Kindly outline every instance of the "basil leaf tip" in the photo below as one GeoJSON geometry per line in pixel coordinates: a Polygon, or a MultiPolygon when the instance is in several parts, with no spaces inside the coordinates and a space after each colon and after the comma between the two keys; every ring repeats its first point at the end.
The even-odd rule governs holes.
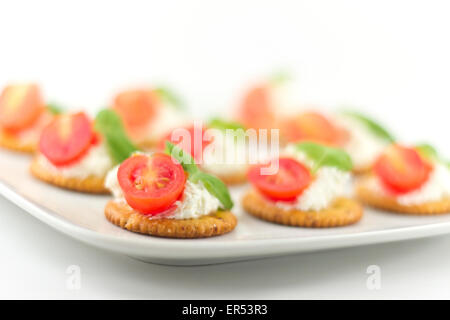
{"type": "Polygon", "coordinates": [[[217,118],[212,118],[208,123],[208,127],[225,131],[226,129],[236,130],[240,129],[245,130],[244,126],[237,122],[233,121],[228,121],[215,117],[217,118]]]}
{"type": "Polygon", "coordinates": [[[115,164],[121,163],[126,159],[134,152],[139,150],[129,139],[126,133],[120,116],[114,111],[110,109],[104,109],[99,112],[96,117],[94,126],[97,131],[102,134],[105,140],[109,154],[115,164]]]}
{"type": "Polygon", "coordinates": [[[417,144],[414,148],[424,157],[441,163],[446,166],[450,169],[450,161],[449,161],[441,156],[435,147],[427,143],[419,143],[421,144],[417,144]]]}
{"type": "Polygon", "coordinates": [[[279,70],[279,71],[272,73],[269,78],[269,83],[275,86],[283,85],[284,84],[292,80],[292,76],[288,71],[284,70],[279,70]]]}
{"type": "Polygon", "coordinates": [[[55,103],[48,103],[46,106],[48,111],[53,114],[56,115],[63,113],[64,108],[59,105],[55,103]]]}
{"type": "Polygon", "coordinates": [[[201,171],[200,171],[191,176],[191,181],[196,182],[201,182],[208,191],[208,192],[219,200],[224,210],[230,210],[234,205],[230,195],[227,187],[222,180],[215,176],[201,171]]]}
{"type": "Polygon", "coordinates": [[[199,169],[195,163],[194,159],[193,158],[189,153],[185,152],[179,147],[175,145],[168,141],[166,141],[165,144],[165,152],[169,155],[175,159],[181,164],[183,168],[189,175],[190,176],[196,173],[199,169]]]}
{"type": "Polygon", "coordinates": [[[378,123],[374,120],[361,113],[356,111],[345,110],[341,112],[342,114],[353,118],[357,120],[368,128],[372,133],[376,135],[382,139],[392,143],[396,141],[393,135],[386,129],[380,124],[378,123]]]}
{"type": "Polygon", "coordinates": [[[315,164],[311,171],[315,172],[318,168],[328,166],[334,167],[343,171],[348,171],[352,170],[353,166],[352,161],[348,153],[341,149],[327,146],[320,144],[312,142],[302,142],[297,144],[296,145],[296,149],[306,154],[306,156],[315,164]]]}
{"type": "Polygon", "coordinates": [[[439,157],[437,150],[431,145],[427,143],[420,143],[415,146],[415,149],[422,155],[427,158],[434,159],[438,159],[439,157]]]}
{"type": "Polygon", "coordinates": [[[154,89],[154,91],[162,100],[179,109],[184,109],[185,104],[184,103],[182,99],[173,91],[167,87],[165,86],[159,86],[154,89]]]}

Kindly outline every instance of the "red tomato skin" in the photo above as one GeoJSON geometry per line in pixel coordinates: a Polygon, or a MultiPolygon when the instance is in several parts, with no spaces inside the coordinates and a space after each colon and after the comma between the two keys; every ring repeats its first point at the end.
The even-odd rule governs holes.
{"type": "Polygon", "coordinates": [[[168,155],[161,153],[154,153],[151,157],[144,155],[135,155],[129,158],[122,163],[119,168],[117,177],[127,203],[134,209],[144,215],[157,215],[165,212],[170,209],[183,193],[187,177],[181,165],[168,155]],[[154,184],[145,186],[141,189],[136,188],[136,182],[143,177],[148,169],[156,173],[157,177],[168,178],[168,184],[158,190],[154,184]]]}
{"type": "Polygon", "coordinates": [[[286,141],[290,142],[307,141],[311,141],[328,145],[340,145],[348,139],[348,132],[334,125],[328,118],[321,114],[316,112],[305,112],[293,118],[285,119],[281,128],[281,134],[286,141]]]}
{"type": "Polygon", "coordinates": [[[312,176],[308,168],[301,163],[291,158],[279,158],[279,169],[277,174],[271,176],[265,175],[261,175],[260,169],[266,165],[258,165],[251,167],[248,173],[248,179],[259,192],[269,199],[276,201],[293,201],[308,187],[312,180],[312,176]]]}
{"type": "Polygon", "coordinates": [[[384,187],[391,193],[400,195],[419,189],[429,178],[430,174],[434,167],[427,161],[414,149],[396,145],[392,145],[388,151],[379,156],[375,162],[373,168],[374,173],[379,179],[384,187]]]}
{"type": "Polygon", "coordinates": [[[113,108],[119,115],[122,119],[125,127],[130,135],[138,138],[151,121],[156,116],[160,102],[158,96],[153,90],[139,89],[135,90],[131,90],[122,92],[117,95],[114,101],[113,108]]]}
{"type": "Polygon", "coordinates": [[[84,157],[87,152],[96,140],[91,120],[88,117],[84,112],[74,114],[58,116],[47,126],[46,126],[42,132],[39,143],[39,150],[50,162],[56,166],[65,166],[74,164],[84,157]],[[70,123],[66,124],[71,126],[68,128],[61,122],[63,118],[61,117],[70,117],[70,123]],[[60,136],[63,125],[67,131],[67,137],[60,136]]]}
{"type": "Polygon", "coordinates": [[[45,109],[44,102],[38,86],[34,84],[24,85],[19,86],[15,85],[10,85],[4,88],[0,97],[0,126],[4,129],[11,133],[14,133],[31,127],[40,115],[45,109]],[[20,87],[25,88],[19,100],[15,101],[15,105],[13,110],[7,110],[12,102],[10,99],[11,95],[17,94],[20,87]]]}
{"type": "Polygon", "coordinates": [[[261,85],[253,88],[248,91],[243,98],[238,110],[237,118],[245,127],[255,129],[268,129],[275,128],[276,126],[275,106],[273,104],[271,93],[272,88],[268,85],[261,85]]]}

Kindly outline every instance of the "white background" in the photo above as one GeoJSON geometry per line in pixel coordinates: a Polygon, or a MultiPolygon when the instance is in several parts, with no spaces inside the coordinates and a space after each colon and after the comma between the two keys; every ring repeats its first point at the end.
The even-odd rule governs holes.
{"type": "MultiPolygon", "coordinates": [[[[72,108],[84,108],[93,111],[109,103],[114,92],[121,88],[140,84],[165,83],[173,86],[183,95],[195,117],[227,112],[247,83],[280,68],[288,69],[295,77],[302,103],[314,103],[329,109],[341,104],[353,104],[381,119],[405,142],[432,141],[445,155],[450,157],[449,129],[450,85],[450,3],[446,1],[147,1],[2,1],[0,5],[0,86],[12,81],[38,81],[43,87],[46,97],[72,108]]],[[[1,198],[0,246],[2,255],[0,266],[0,298],[445,298],[449,298],[450,237],[445,237],[250,262],[196,268],[181,268],[150,265],[90,248],[55,232],[1,198]],[[382,271],[382,290],[369,292],[365,287],[367,265],[378,264],[382,271]],[[82,267],[82,290],[67,291],[65,269],[72,263],[82,267]]]]}

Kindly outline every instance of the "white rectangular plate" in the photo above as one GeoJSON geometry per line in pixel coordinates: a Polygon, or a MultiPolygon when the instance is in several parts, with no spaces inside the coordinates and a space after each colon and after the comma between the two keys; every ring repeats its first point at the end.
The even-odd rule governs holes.
{"type": "Polygon", "coordinates": [[[358,224],[341,228],[315,229],[298,228],[278,225],[259,220],[245,213],[240,206],[240,197],[247,186],[231,189],[232,195],[236,204],[234,211],[239,221],[235,230],[229,234],[214,238],[189,240],[167,239],[142,235],[126,231],[109,223],[104,217],[103,208],[109,197],[84,194],[63,190],[34,179],[29,173],[28,166],[32,157],[0,150],[0,193],[32,215],[56,229],[79,240],[97,247],[131,256],[149,262],[176,265],[200,265],[252,259],[305,252],[417,238],[450,233],[450,215],[422,217],[400,215],[366,209],[364,216],[358,224]]]}

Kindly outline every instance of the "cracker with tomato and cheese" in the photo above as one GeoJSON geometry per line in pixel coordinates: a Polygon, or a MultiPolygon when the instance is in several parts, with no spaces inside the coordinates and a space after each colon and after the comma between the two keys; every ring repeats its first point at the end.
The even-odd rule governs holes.
{"type": "Polygon", "coordinates": [[[114,111],[104,110],[99,113],[94,122],[83,112],[58,115],[42,132],[39,143],[39,152],[33,160],[30,169],[34,176],[46,182],[64,188],[87,193],[107,193],[104,183],[107,172],[117,163],[125,159],[133,152],[137,150],[126,137],[119,117],[114,111]]]}
{"type": "Polygon", "coordinates": [[[304,111],[298,112],[301,100],[298,94],[298,89],[295,83],[292,79],[289,74],[283,72],[273,74],[266,79],[251,87],[245,92],[236,109],[235,119],[248,128],[259,130],[260,129],[268,129],[268,135],[270,135],[270,129],[279,129],[279,135],[281,144],[294,143],[305,141],[314,141],[330,145],[339,146],[345,138],[345,132],[329,117],[319,112],[310,110],[310,107],[301,107],[304,111]]]}
{"type": "Polygon", "coordinates": [[[106,185],[114,195],[114,200],[109,201],[105,208],[105,217],[112,223],[127,230],[154,236],[176,238],[201,238],[221,235],[232,231],[237,223],[236,217],[229,211],[233,204],[227,188],[219,179],[200,170],[195,164],[190,156],[177,147],[169,143],[167,153],[158,152],[151,154],[136,153],[109,172],[106,181],[106,185]]]}
{"type": "Polygon", "coordinates": [[[185,151],[191,154],[196,161],[203,170],[218,177],[228,185],[235,185],[247,182],[248,158],[248,147],[246,137],[245,129],[239,122],[228,121],[218,118],[214,118],[204,125],[196,124],[185,127],[184,131],[173,131],[167,134],[159,143],[159,149],[163,151],[165,141],[169,141],[179,146],[185,151]]]}
{"type": "Polygon", "coordinates": [[[53,117],[52,113],[45,104],[38,86],[34,84],[18,84],[5,87],[0,96],[0,146],[11,150],[29,153],[36,152],[40,134],[43,128],[50,122],[53,117]]]}
{"type": "Polygon", "coordinates": [[[164,87],[156,87],[145,89],[135,89],[123,91],[116,95],[114,99],[112,108],[119,114],[123,121],[128,135],[134,143],[141,148],[149,150],[155,148],[162,137],[172,128],[178,127],[186,124],[186,115],[182,109],[182,103],[178,96],[168,89],[164,87]]]}
{"type": "Polygon", "coordinates": [[[393,143],[377,159],[374,165],[372,174],[358,181],[356,189],[358,197],[365,203],[373,207],[394,212],[421,215],[450,213],[450,169],[448,164],[439,157],[434,149],[428,145],[423,145],[415,147],[407,147],[393,143]]]}
{"type": "Polygon", "coordinates": [[[270,129],[279,129],[280,133],[281,143],[298,142],[304,140],[315,140],[327,143],[333,143],[339,139],[338,129],[329,118],[317,112],[309,111],[298,113],[301,100],[298,89],[299,83],[295,81],[291,75],[283,71],[274,73],[248,88],[242,96],[236,108],[235,112],[234,119],[243,124],[246,128],[257,129],[269,129],[268,135],[270,135],[270,129]]]}
{"type": "Polygon", "coordinates": [[[375,121],[363,114],[353,111],[347,111],[332,115],[328,115],[315,111],[306,111],[299,114],[287,116],[281,121],[280,130],[280,135],[283,143],[289,143],[305,141],[313,141],[331,146],[342,148],[350,155],[353,163],[353,173],[358,174],[368,173],[378,155],[390,144],[394,141],[394,137],[383,127],[375,121]]]}
{"type": "Polygon", "coordinates": [[[278,129],[280,141],[281,145],[306,141],[313,141],[338,147],[343,145],[347,138],[347,131],[330,117],[320,112],[311,110],[311,106],[302,106],[303,112],[298,112],[300,101],[297,93],[298,91],[290,80],[290,76],[282,73],[280,74],[275,74],[266,80],[250,88],[244,95],[240,102],[236,111],[235,119],[244,125],[245,127],[258,130],[262,129],[266,129],[269,137],[271,133],[271,129],[278,129]]]}
{"type": "Polygon", "coordinates": [[[253,186],[243,197],[242,204],[245,210],[252,215],[266,221],[293,226],[304,227],[335,227],[348,225],[358,222],[364,213],[361,205],[350,197],[351,191],[351,173],[352,165],[350,157],[342,150],[311,142],[303,142],[288,145],[282,157],[278,159],[278,169],[273,172],[267,172],[268,168],[266,164],[253,166],[249,171],[248,178],[253,186]]]}

